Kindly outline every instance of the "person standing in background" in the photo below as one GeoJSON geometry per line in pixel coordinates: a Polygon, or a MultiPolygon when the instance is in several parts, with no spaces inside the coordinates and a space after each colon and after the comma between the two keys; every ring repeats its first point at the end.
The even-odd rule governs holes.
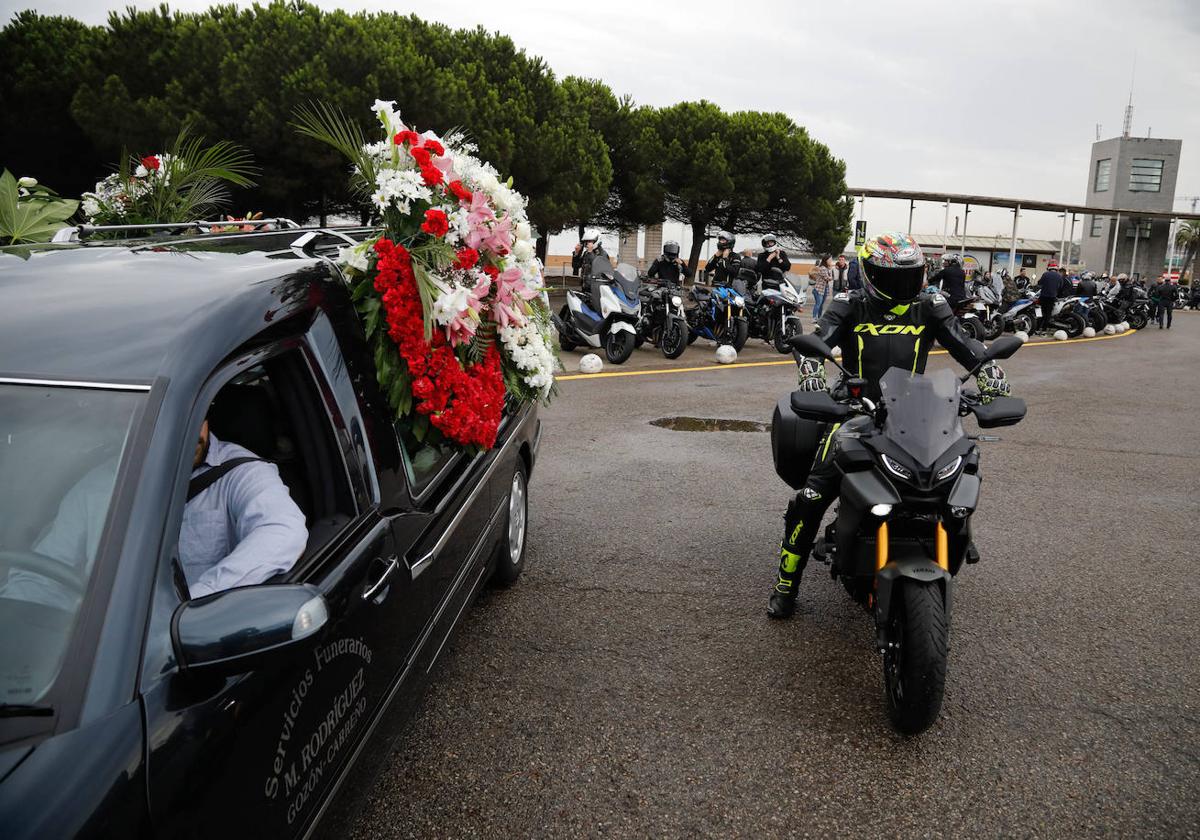
{"type": "Polygon", "coordinates": [[[808,275],[813,292],[813,320],[819,319],[830,285],[832,278],[830,267],[832,260],[829,256],[820,257],[808,275]]]}
{"type": "Polygon", "coordinates": [[[1154,286],[1151,292],[1151,299],[1157,298],[1157,322],[1160,329],[1164,329],[1164,319],[1166,329],[1170,329],[1173,317],[1173,311],[1177,297],[1176,288],[1171,282],[1169,278],[1164,276],[1158,284],[1154,286]]]}
{"type": "Polygon", "coordinates": [[[849,266],[844,254],[839,254],[834,264],[831,269],[832,279],[832,287],[835,294],[849,290],[849,266]]]}
{"type": "Polygon", "coordinates": [[[1053,310],[1059,296],[1065,293],[1065,287],[1069,287],[1069,281],[1060,273],[1056,262],[1050,261],[1047,270],[1038,280],[1039,296],[1038,302],[1041,312],[1041,331],[1047,334],[1053,334],[1053,310]]]}

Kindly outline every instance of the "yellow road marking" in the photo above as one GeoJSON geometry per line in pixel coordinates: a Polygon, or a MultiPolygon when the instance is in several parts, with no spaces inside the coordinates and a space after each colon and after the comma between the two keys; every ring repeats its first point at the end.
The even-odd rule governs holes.
{"type": "MultiPolygon", "coordinates": [[[[795,360],[790,357],[786,360],[772,361],[750,362],[722,365],[715,362],[705,366],[694,367],[605,372],[594,374],[573,374],[555,377],[558,382],[575,380],[672,374],[769,366],[795,365],[795,360]]],[[[1133,334],[1138,330],[1129,330],[1125,333],[1097,336],[1090,338],[1078,338],[1063,342],[1052,340],[1034,343],[1028,341],[1024,347],[1069,346],[1080,343],[1123,338],[1133,334]]],[[[931,351],[929,355],[946,355],[948,351],[941,349],[931,351]]],[[[841,358],[840,354],[835,357],[841,358]]]]}

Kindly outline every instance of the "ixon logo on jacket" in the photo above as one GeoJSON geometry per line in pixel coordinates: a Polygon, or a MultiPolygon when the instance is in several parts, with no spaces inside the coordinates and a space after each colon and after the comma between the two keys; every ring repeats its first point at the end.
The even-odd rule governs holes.
{"type": "Polygon", "coordinates": [[[911,325],[891,324],[881,325],[870,323],[859,323],[854,329],[854,333],[867,333],[874,336],[889,335],[908,335],[919,336],[924,330],[926,325],[911,325]]]}

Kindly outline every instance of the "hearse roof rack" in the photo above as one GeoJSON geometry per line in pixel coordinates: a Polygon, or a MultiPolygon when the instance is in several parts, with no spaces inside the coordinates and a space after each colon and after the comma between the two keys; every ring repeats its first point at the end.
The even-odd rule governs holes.
{"type": "Polygon", "coordinates": [[[52,241],[58,243],[79,242],[98,232],[125,231],[135,234],[139,232],[182,232],[192,229],[197,229],[207,233],[215,229],[227,228],[231,230],[222,232],[247,232],[245,228],[249,227],[261,230],[269,226],[274,226],[279,229],[297,229],[302,226],[291,220],[283,218],[249,220],[221,220],[209,221],[197,220],[174,223],[100,225],[79,225],[61,229],[55,235],[52,241]]]}

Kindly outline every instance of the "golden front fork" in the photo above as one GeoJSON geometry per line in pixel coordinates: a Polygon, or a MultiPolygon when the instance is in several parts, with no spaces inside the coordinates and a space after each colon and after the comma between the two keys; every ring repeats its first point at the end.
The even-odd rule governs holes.
{"type": "Polygon", "coordinates": [[[938,566],[945,571],[948,571],[948,535],[942,523],[938,521],[936,527],[936,561],[938,566]]]}
{"type": "Polygon", "coordinates": [[[888,527],[886,522],[882,522],[879,527],[877,533],[876,556],[876,572],[882,570],[888,561],[888,527]]]}

